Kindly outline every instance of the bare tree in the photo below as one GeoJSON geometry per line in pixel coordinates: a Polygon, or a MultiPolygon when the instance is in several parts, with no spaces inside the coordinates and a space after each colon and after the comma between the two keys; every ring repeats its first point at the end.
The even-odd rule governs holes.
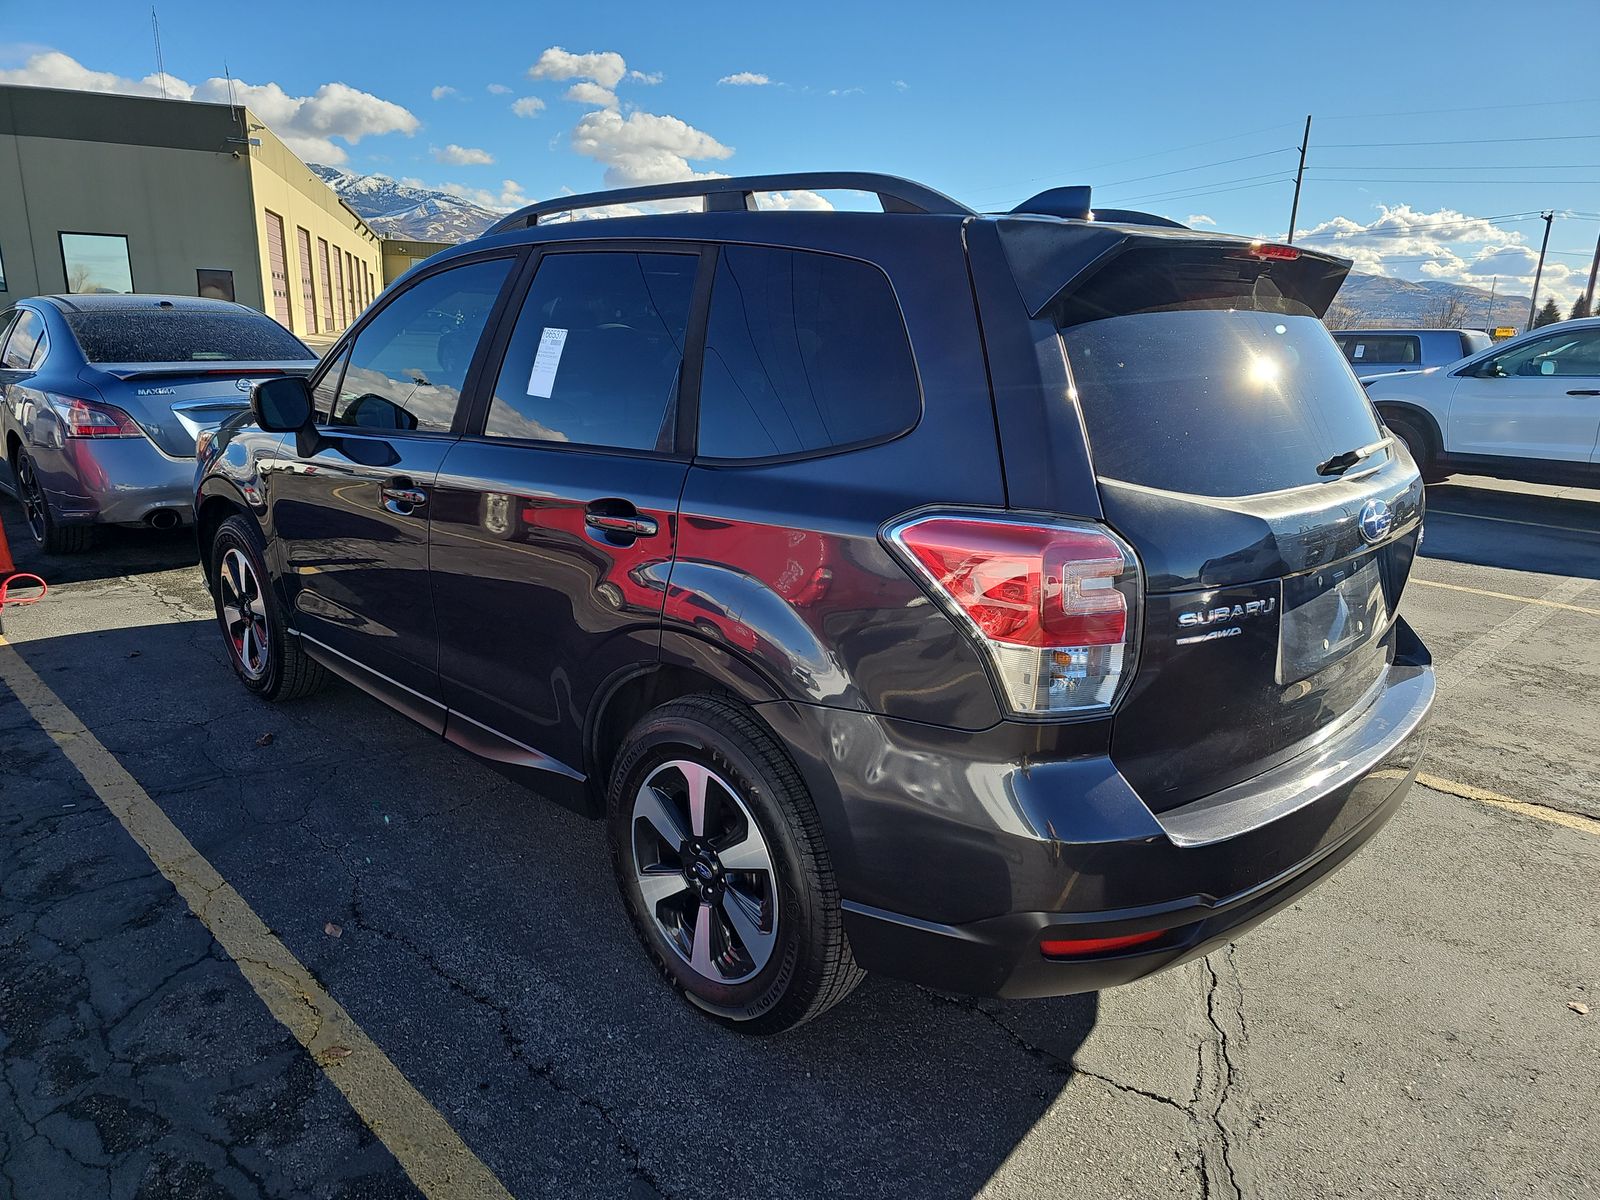
{"type": "Polygon", "coordinates": [[[1471,319],[1471,314],[1476,299],[1462,292],[1452,292],[1441,295],[1423,318],[1422,327],[1440,329],[1456,329],[1466,327],[1471,319]]]}
{"type": "Polygon", "coordinates": [[[88,286],[92,275],[91,268],[85,264],[79,263],[72,266],[68,273],[68,293],[82,293],[88,290],[88,286]]]}
{"type": "Polygon", "coordinates": [[[1360,326],[1364,319],[1361,311],[1348,302],[1336,300],[1328,308],[1322,319],[1328,328],[1334,330],[1355,328],[1360,326]]]}

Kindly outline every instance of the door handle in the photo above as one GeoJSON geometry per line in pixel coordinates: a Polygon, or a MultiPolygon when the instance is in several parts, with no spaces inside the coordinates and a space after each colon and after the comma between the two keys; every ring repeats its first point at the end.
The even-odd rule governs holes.
{"type": "Polygon", "coordinates": [[[1600,396],[1600,389],[1579,389],[1575,390],[1569,390],[1566,394],[1570,396],[1600,396]]]}
{"type": "Polygon", "coordinates": [[[409,481],[397,480],[383,486],[381,492],[384,507],[397,515],[411,515],[416,508],[426,505],[429,494],[424,490],[411,485],[409,481]]]}
{"type": "Polygon", "coordinates": [[[650,517],[638,514],[624,515],[600,512],[587,512],[585,518],[585,523],[588,527],[608,533],[632,537],[645,537],[657,535],[659,528],[657,521],[650,517]]]}

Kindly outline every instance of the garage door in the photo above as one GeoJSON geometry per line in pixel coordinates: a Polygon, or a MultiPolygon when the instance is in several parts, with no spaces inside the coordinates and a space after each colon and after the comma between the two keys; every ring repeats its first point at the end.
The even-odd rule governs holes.
{"type": "Polygon", "coordinates": [[[311,251],[311,241],[309,231],[302,227],[297,227],[297,245],[299,258],[302,298],[302,311],[306,326],[306,332],[315,333],[318,329],[317,307],[311,251]]]}
{"type": "Polygon", "coordinates": [[[265,215],[273,309],[273,314],[280,324],[292,329],[289,300],[289,292],[283,222],[281,216],[266,210],[265,215]]]}

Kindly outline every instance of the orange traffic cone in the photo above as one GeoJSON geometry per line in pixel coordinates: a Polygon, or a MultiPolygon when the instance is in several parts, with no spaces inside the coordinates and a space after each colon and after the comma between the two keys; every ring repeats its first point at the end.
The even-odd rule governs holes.
{"type": "Polygon", "coordinates": [[[0,521],[0,634],[4,633],[4,609],[7,604],[18,605],[32,604],[43,598],[49,587],[39,576],[28,573],[17,572],[3,524],[0,521]],[[13,597],[8,593],[14,585],[35,589],[29,595],[13,597]]]}

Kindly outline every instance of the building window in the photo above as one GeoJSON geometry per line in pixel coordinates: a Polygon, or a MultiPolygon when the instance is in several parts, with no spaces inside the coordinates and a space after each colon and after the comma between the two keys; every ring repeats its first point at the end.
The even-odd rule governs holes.
{"type": "Polygon", "coordinates": [[[134,292],[127,237],[119,235],[62,232],[59,236],[68,293],[104,293],[129,294],[134,292]]]}
{"type": "Polygon", "coordinates": [[[233,302],[236,298],[234,288],[233,271],[225,269],[215,269],[199,268],[197,272],[197,293],[199,297],[233,302]]]}

